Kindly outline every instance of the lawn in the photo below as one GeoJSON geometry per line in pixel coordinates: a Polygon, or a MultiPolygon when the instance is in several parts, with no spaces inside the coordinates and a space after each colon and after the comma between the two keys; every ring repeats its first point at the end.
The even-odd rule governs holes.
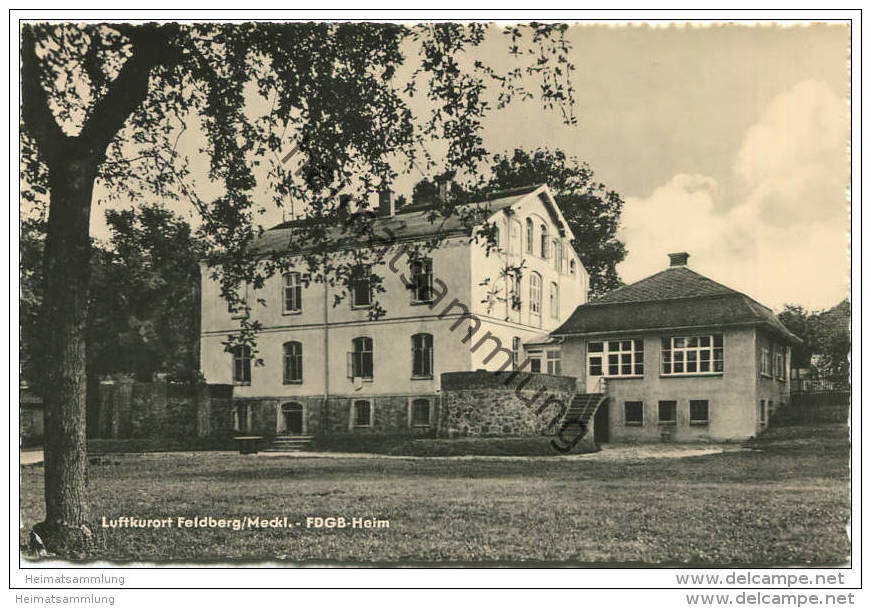
{"type": "MultiPolygon", "coordinates": [[[[842,427],[833,426],[809,442],[806,432],[757,443],[757,449],[688,458],[606,462],[551,458],[506,461],[479,459],[312,458],[214,453],[127,454],[102,456],[89,468],[93,526],[98,538],[97,557],[114,560],[286,560],[328,562],[462,562],[553,561],[728,565],[842,564],[848,560],[850,547],[844,530],[850,518],[848,447],[842,427]],[[101,529],[101,518],[211,517],[288,516],[290,522],[303,522],[302,528],[243,530],[188,528],[152,529],[101,529]],[[389,529],[306,529],[306,516],[372,517],[389,521],[389,529]]],[[[26,531],[43,517],[41,465],[22,467],[22,552],[25,548],[26,531]]]]}

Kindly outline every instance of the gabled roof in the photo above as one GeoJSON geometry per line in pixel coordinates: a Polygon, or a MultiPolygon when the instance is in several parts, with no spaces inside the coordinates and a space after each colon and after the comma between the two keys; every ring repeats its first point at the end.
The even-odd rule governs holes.
{"type": "Polygon", "coordinates": [[[682,266],[674,266],[634,283],[614,290],[598,299],[577,307],[568,320],[551,335],[558,336],[691,328],[759,325],[789,341],[800,342],[779,320],[773,311],[745,295],[682,266]]]}
{"type": "MultiPolygon", "coordinates": [[[[378,238],[400,241],[419,240],[439,235],[446,236],[470,234],[471,230],[462,220],[459,213],[475,207],[492,215],[501,210],[511,207],[533,193],[547,193],[547,186],[538,184],[509,190],[490,193],[483,199],[457,206],[457,212],[445,218],[430,205],[416,205],[401,209],[393,216],[379,215],[374,212],[363,212],[370,218],[366,225],[378,238]]],[[[256,255],[286,250],[293,244],[297,245],[313,227],[324,227],[327,239],[333,248],[360,246],[360,238],[354,227],[354,219],[360,220],[360,214],[352,214],[343,220],[338,218],[322,219],[303,219],[284,222],[264,232],[252,245],[251,249],[256,255]]],[[[559,223],[559,212],[553,208],[549,213],[555,213],[559,223]]],[[[547,195],[541,201],[548,199],[553,206],[551,196],[547,195]]]]}

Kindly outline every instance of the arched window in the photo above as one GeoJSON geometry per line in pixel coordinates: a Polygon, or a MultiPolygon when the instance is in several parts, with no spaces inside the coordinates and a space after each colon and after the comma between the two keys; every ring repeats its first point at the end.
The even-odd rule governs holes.
{"type": "Polygon", "coordinates": [[[239,385],[249,385],[251,382],[251,350],[249,346],[245,345],[237,345],[232,350],[233,372],[233,383],[239,385]]]}
{"type": "Polygon", "coordinates": [[[284,356],[284,384],[288,384],[301,383],[303,378],[302,344],[300,342],[293,341],[283,344],[284,356]]]}
{"type": "Polygon", "coordinates": [[[526,218],[526,245],[527,253],[534,253],[534,226],[533,222],[531,218],[526,218]]]}
{"type": "Polygon", "coordinates": [[[302,301],[301,297],[302,291],[300,276],[299,272],[290,272],[283,275],[283,313],[297,313],[302,311],[302,301]]]}
{"type": "Polygon", "coordinates": [[[540,252],[542,258],[548,258],[548,230],[546,224],[541,224],[540,245],[541,250],[540,252]]]}
{"type": "Polygon", "coordinates": [[[359,337],[352,340],[352,350],[349,354],[349,367],[348,374],[350,378],[373,379],[373,343],[371,338],[367,337],[359,337]]]}
{"type": "Polygon", "coordinates": [[[532,314],[539,315],[541,314],[541,302],[542,294],[541,275],[536,272],[532,272],[530,275],[530,310],[532,314]]]}
{"type": "Polygon", "coordinates": [[[372,406],[370,401],[366,400],[355,400],[353,404],[352,420],[354,427],[372,427],[372,406]]]}
{"type": "Polygon", "coordinates": [[[412,376],[418,378],[431,378],[433,374],[433,336],[430,334],[420,333],[412,336],[412,376]]]}
{"type": "Polygon", "coordinates": [[[554,267],[558,272],[562,272],[562,251],[560,245],[559,239],[554,239],[552,242],[553,247],[554,267]]]}

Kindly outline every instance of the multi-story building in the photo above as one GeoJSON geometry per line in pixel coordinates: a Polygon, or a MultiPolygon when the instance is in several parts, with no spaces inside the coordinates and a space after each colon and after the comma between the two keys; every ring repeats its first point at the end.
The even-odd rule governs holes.
{"type": "MultiPolygon", "coordinates": [[[[492,194],[487,200],[460,206],[482,210],[496,228],[497,250],[489,250],[486,241],[470,238],[474,232],[457,215],[434,223],[429,209],[417,205],[396,211],[390,193],[382,194],[372,228],[376,234],[389,235],[387,247],[373,267],[360,266],[349,288],[307,281],[304,267],[269,279],[261,290],[248,289],[248,301],[263,300],[266,306],[252,305],[252,318],[263,326],[257,337],[257,357],[263,365],[255,365],[250,350],[241,347],[228,354],[223,345],[228,333],[238,329],[238,321],[220,294],[220,287],[203,268],[201,366],[207,383],[234,384],[234,429],[239,432],[300,435],[346,432],[434,432],[440,405],[440,375],[446,372],[504,369],[519,363],[525,343],[541,343],[550,331],[562,325],[578,304],[585,303],[589,277],[571,244],[573,235],[547,187],[540,185],[492,194]],[[441,240],[423,259],[408,255],[408,245],[432,239],[437,233],[441,240]],[[382,292],[372,293],[371,275],[381,277],[382,292]],[[374,320],[370,312],[376,301],[386,312],[374,320]]],[[[305,220],[284,223],[266,232],[254,248],[265,256],[286,245],[305,227],[305,220]]],[[[531,370],[560,375],[559,347],[537,347],[539,359],[531,362],[531,370]]],[[[353,244],[337,245],[328,255],[342,257],[353,244]]]]}

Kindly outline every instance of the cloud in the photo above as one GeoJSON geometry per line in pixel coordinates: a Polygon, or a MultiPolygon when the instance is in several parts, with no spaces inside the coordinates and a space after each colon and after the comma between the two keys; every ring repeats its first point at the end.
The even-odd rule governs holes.
{"type": "Polygon", "coordinates": [[[848,251],[849,211],[847,202],[849,117],[845,102],[838,100],[829,87],[819,81],[803,81],[772,99],[758,121],[747,130],[734,159],[733,174],[724,177],[739,184],[729,195],[732,200],[718,200],[723,194],[717,180],[712,176],[679,174],[644,198],[627,198],[620,233],[630,253],[619,269],[625,281],[633,281],[662,269],[667,263],[666,252],[690,251],[690,267],[776,308],[789,301],[816,308],[830,307],[842,299],[848,291],[849,263],[848,251]]]}

